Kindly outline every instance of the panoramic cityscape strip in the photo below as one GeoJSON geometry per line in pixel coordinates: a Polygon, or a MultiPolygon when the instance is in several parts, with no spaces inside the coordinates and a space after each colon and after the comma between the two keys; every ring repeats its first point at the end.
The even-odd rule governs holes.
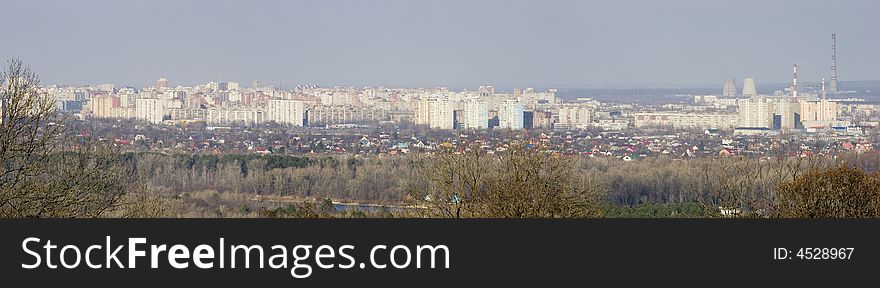
{"type": "Polygon", "coordinates": [[[880,61],[879,1],[506,0],[376,1],[9,0],[0,2],[6,26],[0,36],[0,180],[0,275],[27,286],[255,286],[550,287],[584,283],[612,286],[684,286],[739,282],[778,286],[821,286],[862,286],[872,280],[880,254],[874,234],[880,219],[880,61]]]}
{"type": "MultiPolygon", "coordinates": [[[[792,84],[784,89],[760,89],[755,77],[745,77],[740,88],[735,78],[725,79],[716,94],[677,94],[664,103],[643,100],[637,95],[604,101],[588,97],[560,97],[556,89],[539,90],[531,88],[502,92],[491,86],[481,86],[471,90],[454,91],[447,88],[398,88],[341,86],[333,87],[301,86],[286,90],[253,80],[248,87],[234,81],[212,82],[194,86],[169,85],[169,79],[159,78],[154,85],[143,87],[118,87],[113,84],[78,86],[40,86],[39,93],[56,101],[58,109],[82,119],[125,119],[176,127],[205,126],[208,130],[237,129],[270,123],[291,127],[341,130],[407,124],[421,125],[434,129],[468,131],[493,129],[561,131],[554,135],[542,134],[542,142],[557,137],[570,137],[573,131],[602,131],[587,136],[591,139],[618,133],[628,134],[627,144],[611,137],[588,147],[551,147],[561,153],[573,153],[597,156],[615,156],[626,160],[658,154],[692,157],[711,155],[763,154],[761,146],[751,145],[740,136],[776,136],[793,134],[803,145],[800,155],[833,154],[849,150],[863,151],[872,149],[871,143],[864,138],[865,130],[878,124],[877,105],[853,95],[863,95],[865,91],[840,90],[837,77],[836,52],[836,35],[832,35],[830,79],[809,79],[798,84],[797,65],[793,66],[792,84]],[[720,143],[682,146],[689,139],[667,139],[682,136],[665,133],[670,129],[701,132],[720,143]],[[820,147],[814,145],[817,141],[831,144],[820,147]]],[[[290,151],[290,144],[312,153],[348,151],[376,146],[379,152],[407,153],[413,149],[433,149],[454,144],[447,139],[388,139],[391,130],[376,134],[366,133],[356,141],[321,140],[323,145],[315,145],[315,139],[300,139],[305,135],[298,135],[293,143],[268,143],[263,139],[248,139],[239,146],[261,153],[271,153],[282,146],[290,151]]],[[[210,139],[173,139],[178,147],[160,146],[156,147],[200,151],[211,148],[225,153],[233,143],[208,144],[210,139]]],[[[149,141],[144,134],[122,135],[112,140],[121,145],[128,145],[137,140],[149,141]]]]}

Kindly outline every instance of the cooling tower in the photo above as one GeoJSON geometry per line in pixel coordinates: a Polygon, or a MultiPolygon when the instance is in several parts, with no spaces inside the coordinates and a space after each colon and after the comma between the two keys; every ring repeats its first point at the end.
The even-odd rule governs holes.
{"type": "Polygon", "coordinates": [[[747,77],[749,78],[744,78],[743,97],[753,97],[757,96],[756,88],[755,79],[751,77],[747,77]]]}
{"type": "Polygon", "coordinates": [[[736,97],[737,93],[737,90],[734,78],[729,78],[724,81],[722,97],[736,97]]]}

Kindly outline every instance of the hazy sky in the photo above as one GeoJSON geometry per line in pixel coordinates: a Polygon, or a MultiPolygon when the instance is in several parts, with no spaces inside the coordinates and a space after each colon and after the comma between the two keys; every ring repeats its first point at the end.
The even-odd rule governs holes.
{"type": "Polygon", "coordinates": [[[880,80],[878,53],[880,49],[880,1],[710,1],[413,1],[80,1],[3,0],[2,58],[20,57],[40,75],[44,84],[109,84],[143,86],[164,75],[172,85],[217,81],[219,71],[223,80],[235,80],[247,86],[254,79],[283,82],[286,87],[293,84],[475,87],[483,83],[504,87],[546,87],[575,88],[671,84],[720,84],[726,77],[735,76],[739,85],[743,77],[754,76],[761,83],[790,81],[791,65],[798,62],[800,81],[817,81],[830,73],[830,33],[838,33],[840,80],[880,80]]]}

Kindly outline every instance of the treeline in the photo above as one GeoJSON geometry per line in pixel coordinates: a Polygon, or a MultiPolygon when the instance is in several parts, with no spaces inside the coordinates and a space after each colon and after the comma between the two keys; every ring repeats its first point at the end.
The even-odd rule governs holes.
{"type": "MultiPolygon", "coordinates": [[[[124,158],[134,166],[138,179],[171,195],[205,190],[252,195],[270,195],[311,200],[329,198],[334,200],[386,204],[412,204],[414,200],[408,185],[425,179],[424,170],[433,168],[418,165],[424,161],[429,161],[437,156],[372,156],[367,158],[354,156],[312,157],[281,155],[175,155],[146,153],[128,153],[124,158]]],[[[846,162],[870,172],[880,163],[876,153],[868,153],[853,157],[843,157],[839,159],[819,158],[740,159],[733,158],[677,160],[658,158],[651,158],[628,162],[613,158],[594,158],[579,156],[558,156],[573,164],[575,175],[587,179],[595,189],[602,190],[607,203],[619,206],[636,206],[646,204],[686,203],[721,201],[712,198],[714,194],[740,189],[755,195],[769,195],[775,186],[784,181],[791,181],[801,172],[846,162]]]]}
{"type": "MultiPolygon", "coordinates": [[[[140,153],[129,153],[125,156],[135,164],[139,179],[155,187],[160,187],[169,192],[180,193],[207,190],[258,195],[273,195],[297,198],[319,199],[328,198],[370,203],[391,204],[401,204],[413,199],[408,196],[407,183],[422,180],[418,169],[431,169],[417,166],[419,161],[430,160],[434,156],[373,156],[368,158],[349,156],[323,157],[309,157],[282,155],[174,155],[144,152],[140,153]]],[[[576,174],[588,178],[607,193],[607,199],[612,204],[629,206],[647,203],[683,203],[697,201],[694,189],[701,181],[699,173],[705,166],[716,162],[699,160],[685,161],[674,161],[666,159],[649,159],[633,162],[625,162],[618,159],[565,156],[564,160],[573,163],[576,174]]]]}
{"type": "Polygon", "coordinates": [[[665,204],[653,203],[647,203],[632,206],[614,205],[607,205],[605,208],[605,218],[700,218],[713,217],[705,207],[698,203],[669,203],[665,204]]]}
{"type": "Polygon", "coordinates": [[[7,189],[2,199],[17,199],[7,205],[4,214],[11,217],[425,217],[874,217],[880,214],[880,178],[874,173],[880,165],[880,154],[871,152],[834,158],[817,157],[760,159],[728,158],[678,160],[653,158],[627,162],[618,159],[555,155],[537,150],[519,156],[508,154],[487,155],[442,153],[405,156],[358,156],[310,157],[286,155],[193,155],[152,153],[148,152],[115,154],[110,149],[98,153],[81,150],[52,153],[39,162],[30,162],[29,167],[46,167],[25,186],[43,194],[17,194],[7,189]],[[381,211],[335,211],[329,201],[385,204],[424,208],[404,213],[381,211]]]}
{"type": "Polygon", "coordinates": [[[249,169],[261,169],[265,171],[274,169],[295,168],[304,168],[311,165],[316,164],[323,166],[337,167],[339,164],[339,160],[331,157],[317,158],[301,157],[286,155],[235,154],[214,155],[214,154],[203,155],[199,154],[173,154],[171,155],[153,152],[143,152],[139,153],[129,152],[124,154],[126,159],[137,161],[142,159],[146,156],[151,155],[163,156],[173,158],[174,168],[179,169],[206,171],[216,171],[222,165],[234,164],[241,167],[242,176],[247,176],[249,169]],[[249,165],[249,161],[259,159],[265,160],[261,166],[249,165]]]}
{"type": "Polygon", "coordinates": [[[172,155],[156,153],[129,153],[126,157],[132,159],[139,177],[144,182],[169,194],[212,190],[224,193],[236,193],[254,195],[272,195],[282,197],[309,199],[320,199],[327,198],[385,204],[398,203],[404,200],[406,194],[401,183],[410,166],[406,158],[395,157],[364,159],[352,157],[302,157],[286,155],[179,155],[172,155]]]}

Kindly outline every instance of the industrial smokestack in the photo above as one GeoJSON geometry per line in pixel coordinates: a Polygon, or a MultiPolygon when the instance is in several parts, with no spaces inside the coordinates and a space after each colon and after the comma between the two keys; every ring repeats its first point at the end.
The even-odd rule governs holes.
{"type": "Polygon", "coordinates": [[[794,64],[793,69],[793,80],[791,89],[792,91],[792,96],[793,98],[797,98],[797,90],[798,92],[797,85],[797,66],[798,65],[794,64]]]}
{"type": "Polygon", "coordinates": [[[826,100],[826,93],[825,82],[825,78],[822,78],[821,94],[822,100],[826,100]]]}
{"type": "Polygon", "coordinates": [[[747,77],[749,78],[744,78],[743,95],[743,97],[756,97],[757,95],[756,88],[755,79],[751,77],[747,77]]]}
{"type": "Polygon", "coordinates": [[[836,50],[836,34],[832,34],[832,57],[831,72],[830,79],[829,88],[832,93],[837,93],[839,88],[838,87],[837,63],[836,50]]]}

